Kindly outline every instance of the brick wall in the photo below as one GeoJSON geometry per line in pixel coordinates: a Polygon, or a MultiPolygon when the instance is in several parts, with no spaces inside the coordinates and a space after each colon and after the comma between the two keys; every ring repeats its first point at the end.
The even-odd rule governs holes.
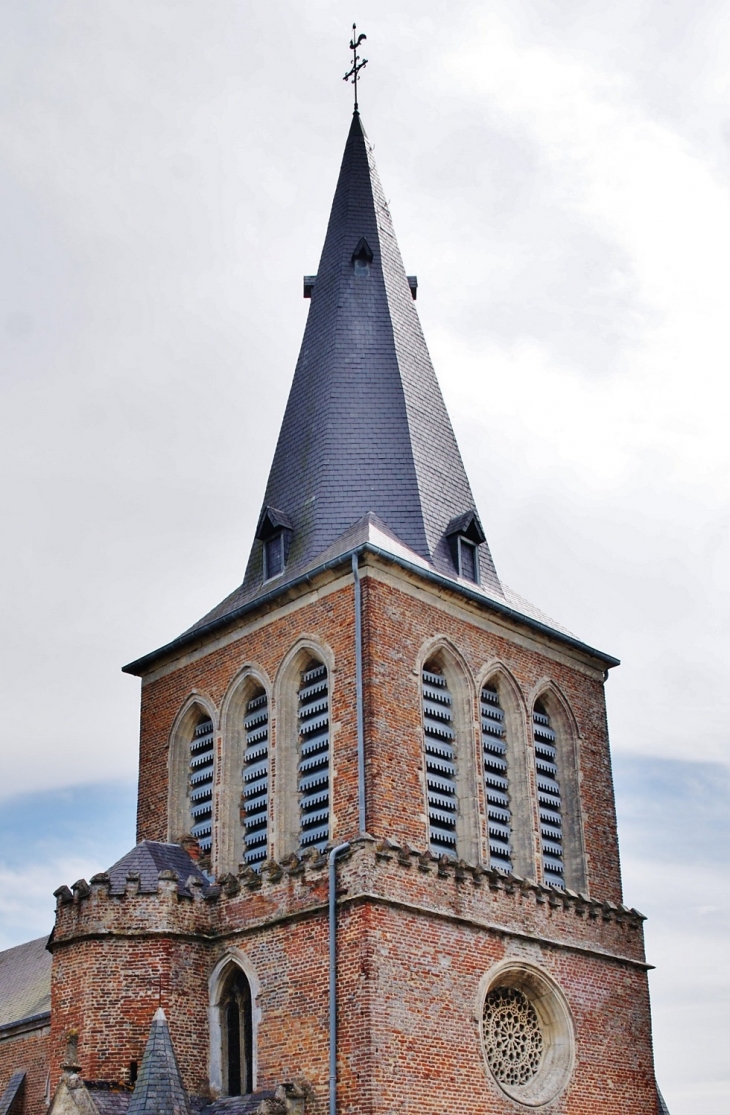
{"type": "MultiPolygon", "coordinates": [[[[603,1107],[604,1114],[646,1111],[629,1095],[647,1098],[652,1066],[641,916],[625,908],[558,895],[536,885],[515,882],[488,871],[437,862],[391,842],[359,839],[339,869],[339,989],[343,1111],[390,1111],[397,1104],[422,1111],[435,1077],[453,1086],[450,1110],[503,1111],[505,1099],[485,1072],[473,1019],[478,985],[486,969],[506,955],[524,957],[552,974],[566,994],[575,1020],[578,1057],[573,1093],[591,1095],[587,1079],[600,1071],[602,1083],[590,1083],[596,1096],[609,1078],[614,1081],[616,1104],[603,1107]]],[[[79,1030],[78,1052],[84,1078],[125,1080],[131,1060],[140,1061],[154,1011],[163,1002],[187,1088],[205,1095],[208,1083],[208,982],[216,966],[234,949],[241,951],[259,986],[258,1087],[269,1088],[287,1079],[304,1077],[315,1091],[314,1113],[326,1109],[328,1045],[327,871],[325,857],[309,857],[301,863],[269,864],[258,880],[245,873],[212,890],[207,898],[179,895],[176,883],[161,879],[157,893],[110,896],[107,887],[78,888],[72,901],[60,897],[54,936],[52,1078],[58,1081],[68,1029],[79,1030]]],[[[565,1112],[581,1110],[565,1101],[565,1112]]]]}
{"type": "MultiPolygon", "coordinates": [[[[366,760],[369,831],[341,866],[339,990],[342,1111],[438,1110],[500,1112],[513,1109],[484,1067],[475,1012],[478,984],[491,965],[506,956],[522,957],[554,976],[568,999],[576,1031],[576,1066],[572,1084],[551,1109],[564,1114],[651,1112],[653,1080],[642,918],[621,906],[621,889],[601,661],[497,616],[449,591],[439,592],[370,558],[363,579],[366,760]],[[482,823],[481,863],[487,862],[480,759],[478,687],[497,661],[513,681],[522,711],[522,745],[531,753],[531,708],[546,682],[561,694],[575,730],[590,897],[555,893],[540,885],[537,854],[532,879],[506,879],[473,864],[438,864],[427,855],[419,665],[436,638],[458,655],[473,705],[473,753],[482,823]]],[[[266,864],[259,877],[218,860],[217,868],[233,872],[205,897],[179,895],[175,881],[162,879],[156,894],[139,894],[134,883],[116,898],[101,881],[59,894],[53,961],[52,1077],[58,1080],[68,1029],[79,1029],[79,1057],[85,1078],[123,1081],[132,1061],[140,1062],[154,1010],[163,1003],[188,1090],[204,1095],[209,1085],[209,977],[230,949],[239,949],[259,984],[258,1088],[303,1076],[314,1089],[311,1111],[325,1114],[327,1094],[327,881],[324,856],[266,864]]],[[[193,694],[219,713],[243,668],[253,666],[270,680],[270,769],[275,800],[278,749],[293,742],[277,739],[282,665],[302,637],[324,648],[334,667],[330,676],[333,840],[354,839],[358,828],[353,584],[350,577],[331,576],[267,615],[252,615],[242,627],[157,669],[143,681],[138,838],[168,839],[168,744],[175,719],[193,694]]],[[[534,777],[530,763],[533,836],[537,847],[534,777]]],[[[218,731],[218,780],[224,741],[218,731]]],[[[280,859],[272,813],[273,855],[280,859]]]]}
{"type": "MultiPolygon", "coordinates": [[[[599,661],[564,650],[556,643],[500,622],[452,594],[439,594],[383,573],[376,563],[367,567],[363,583],[365,656],[365,724],[369,830],[375,834],[392,835],[422,849],[427,842],[424,802],[420,683],[416,667],[423,644],[437,635],[448,641],[466,663],[474,696],[472,744],[482,827],[482,858],[486,857],[486,824],[479,760],[477,685],[489,663],[500,662],[509,671],[521,693],[525,716],[523,744],[531,752],[530,713],[538,686],[549,681],[562,693],[576,726],[587,884],[593,894],[621,902],[621,881],[602,672],[599,661]]],[[[231,641],[144,683],[142,697],[138,838],[167,839],[167,753],[172,725],[184,702],[195,692],[205,695],[219,711],[227,690],[245,664],[254,664],[274,680],[286,655],[304,633],[332,649],[336,669],[331,681],[331,718],[334,730],[333,840],[349,837],[357,831],[357,777],[355,699],[353,587],[350,578],[329,586],[326,594],[309,593],[294,610],[273,613],[263,623],[258,616],[231,641]]],[[[276,796],[277,739],[277,692],[275,684],[270,719],[271,807],[276,796]]],[[[537,849],[537,824],[534,778],[531,774],[532,816],[527,819],[537,849]]],[[[280,854],[272,818],[273,855],[280,854]]],[[[539,873],[539,856],[535,853],[532,874],[539,873]]],[[[217,862],[216,868],[235,869],[236,865],[217,862]]],[[[218,735],[218,754],[226,744],[218,735]]]]}
{"type": "Polygon", "coordinates": [[[574,1022],[576,1051],[574,1073],[566,1090],[548,1106],[550,1111],[564,1115],[652,1115],[656,1109],[647,982],[643,971],[558,948],[551,948],[385,906],[354,910],[343,917],[344,941],[368,940],[368,951],[365,966],[348,965],[343,972],[341,1002],[362,1000],[369,1024],[361,1029],[343,1010],[341,1105],[345,1111],[402,1112],[446,1111],[493,1115],[520,1110],[497,1086],[483,1063],[477,1006],[480,979],[492,965],[508,956],[544,969],[557,981],[566,996],[574,1022]],[[367,1084],[362,1095],[363,1065],[367,1084]]]}
{"type": "Polygon", "coordinates": [[[39,1115],[46,1110],[45,1097],[47,1077],[49,1066],[49,1046],[50,1026],[40,1028],[0,1041],[0,1094],[1,1096],[11,1076],[18,1071],[25,1071],[26,1075],[21,1111],[21,1115],[39,1115]]]}

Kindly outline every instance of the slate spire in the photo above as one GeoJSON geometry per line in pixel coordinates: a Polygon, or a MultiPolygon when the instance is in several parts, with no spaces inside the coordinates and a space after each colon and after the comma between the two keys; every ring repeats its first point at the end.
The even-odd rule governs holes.
{"type": "Polygon", "coordinates": [[[189,1104],[182,1082],[165,1014],[161,1007],[155,1013],[136,1084],[127,1111],[127,1115],[191,1115],[189,1104]]]}
{"type": "MultiPolygon", "coordinates": [[[[454,564],[446,533],[449,522],[475,509],[473,497],[425,342],[370,145],[358,113],[353,114],[298,362],[267,486],[261,518],[271,508],[291,527],[287,569],[293,573],[307,567],[361,517],[373,513],[401,542],[441,572],[454,576],[454,564]]],[[[254,543],[240,599],[256,595],[262,583],[262,541],[254,543]]],[[[487,545],[480,545],[481,583],[499,591],[500,587],[487,545]]]]}

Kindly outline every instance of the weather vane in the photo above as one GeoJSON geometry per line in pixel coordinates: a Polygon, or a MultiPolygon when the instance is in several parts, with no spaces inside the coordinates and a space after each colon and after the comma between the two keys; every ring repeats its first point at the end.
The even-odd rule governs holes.
{"type": "Polygon", "coordinates": [[[358,113],[357,85],[359,72],[367,65],[368,59],[361,59],[357,52],[358,47],[367,37],[363,32],[357,37],[356,30],[356,24],[353,23],[352,29],[353,33],[349,46],[353,53],[353,63],[351,68],[342,79],[346,81],[350,80],[354,86],[354,110],[358,113]]]}

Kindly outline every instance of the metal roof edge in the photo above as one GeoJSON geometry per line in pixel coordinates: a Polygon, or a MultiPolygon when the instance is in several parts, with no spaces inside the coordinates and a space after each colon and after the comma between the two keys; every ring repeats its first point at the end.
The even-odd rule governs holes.
{"type": "Polygon", "coordinates": [[[434,584],[452,591],[484,607],[554,639],[605,664],[608,670],[621,664],[620,660],[499,601],[433,570],[412,563],[369,542],[364,542],[251,600],[205,625],[182,635],[152,652],[122,667],[122,672],[141,677],[162,658],[175,652],[202,643],[209,636],[225,628],[251,612],[272,602],[280,596],[310,582],[317,576],[351,562],[354,556],[370,553],[402,568],[434,584]]]}
{"type": "Polygon", "coordinates": [[[0,1041],[24,1032],[41,1028],[51,1019],[51,1012],[48,1010],[0,1025],[0,1041]]]}

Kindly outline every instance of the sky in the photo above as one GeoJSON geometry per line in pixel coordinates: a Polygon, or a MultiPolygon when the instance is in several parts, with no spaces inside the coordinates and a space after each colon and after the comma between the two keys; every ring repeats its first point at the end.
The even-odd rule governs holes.
{"type": "Polygon", "coordinates": [[[227,594],[242,578],[306,317],[300,278],[316,270],[351,112],[347,43],[353,18],[368,36],[360,102],[408,271],[419,275],[418,309],[499,572],[505,582],[588,642],[622,659],[606,682],[627,901],[646,913],[658,1079],[672,1115],[724,1115],[730,1108],[729,691],[730,439],[727,434],[730,276],[730,8],[713,0],[510,0],[404,2],[123,0],[6,0],[0,7],[0,511],[5,528],[0,558],[0,684],[7,728],[0,793],[0,948],[44,933],[52,922],[52,889],[110,864],[133,843],[139,684],[119,667],[177,635],[227,594]]]}

